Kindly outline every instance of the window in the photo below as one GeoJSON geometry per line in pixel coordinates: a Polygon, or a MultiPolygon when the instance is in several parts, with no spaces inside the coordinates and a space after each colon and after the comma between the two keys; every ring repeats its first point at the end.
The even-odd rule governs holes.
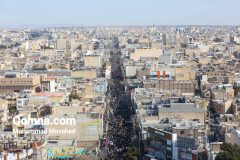
{"type": "Polygon", "coordinates": [[[167,140],[167,145],[172,145],[172,141],[168,139],[167,140]]]}

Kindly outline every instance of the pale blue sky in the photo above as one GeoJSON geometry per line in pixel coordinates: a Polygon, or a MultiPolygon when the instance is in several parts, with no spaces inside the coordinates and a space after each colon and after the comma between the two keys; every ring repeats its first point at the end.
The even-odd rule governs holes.
{"type": "Polygon", "coordinates": [[[0,25],[28,25],[32,24],[39,25],[65,24],[72,25],[149,25],[153,24],[164,25],[179,25],[183,24],[212,25],[220,24],[227,25],[236,25],[240,24],[240,11],[239,13],[240,0],[0,0],[0,25]]]}

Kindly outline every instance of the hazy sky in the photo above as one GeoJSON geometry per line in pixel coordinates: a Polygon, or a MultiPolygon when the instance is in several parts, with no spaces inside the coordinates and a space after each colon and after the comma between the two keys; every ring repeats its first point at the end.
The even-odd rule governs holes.
{"type": "Polygon", "coordinates": [[[229,25],[236,25],[240,24],[240,11],[239,13],[240,0],[0,0],[0,25],[28,25],[32,24],[37,25],[50,25],[55,24],[82,25],[147,25],[156,24],[163,25],[198,24],[214,25],[218,24],[229,25]]]}

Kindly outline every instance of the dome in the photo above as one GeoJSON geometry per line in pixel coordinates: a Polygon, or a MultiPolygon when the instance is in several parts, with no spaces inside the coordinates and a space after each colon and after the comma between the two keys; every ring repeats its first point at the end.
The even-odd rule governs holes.
{"type": "Polygon", "coordinates": [[[41,32],[35,31],[34,31],[30,33],[30,35],[32,38],[36,38],[41,36],[41,32]]]}
{"type": "Polygon", "coordinates": [[[58,37],[58,36],[55,32],[51,32],[49,35],[49,39],[57,39],[58,37]]]}

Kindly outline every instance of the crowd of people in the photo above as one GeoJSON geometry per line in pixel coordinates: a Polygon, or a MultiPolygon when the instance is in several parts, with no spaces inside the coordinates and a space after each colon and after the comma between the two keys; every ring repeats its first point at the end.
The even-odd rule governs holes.
{"type": "Polygon", "coordinates": [[[131,141],[133,129],[132,114],[133,114],[131,101],[131,97],[130,92],[126,92],[126,86],[124,82],[125,78],[122,66],[121,56],[121,52],[117,50],[117,45],[114,45],[116,50],[111,53],[111,60],[112,64],[111,69],[111,84],[109,87],[109,91],[110,95],[109,96],[110,100],[108,105],[107,120],[107,129],[106,134],[104,138],[104,145],[107,149],[107,153],[106,155],[107,159],[119,160],[123,159],[126,153],[128,148],[131,144],[131,141]]]}

